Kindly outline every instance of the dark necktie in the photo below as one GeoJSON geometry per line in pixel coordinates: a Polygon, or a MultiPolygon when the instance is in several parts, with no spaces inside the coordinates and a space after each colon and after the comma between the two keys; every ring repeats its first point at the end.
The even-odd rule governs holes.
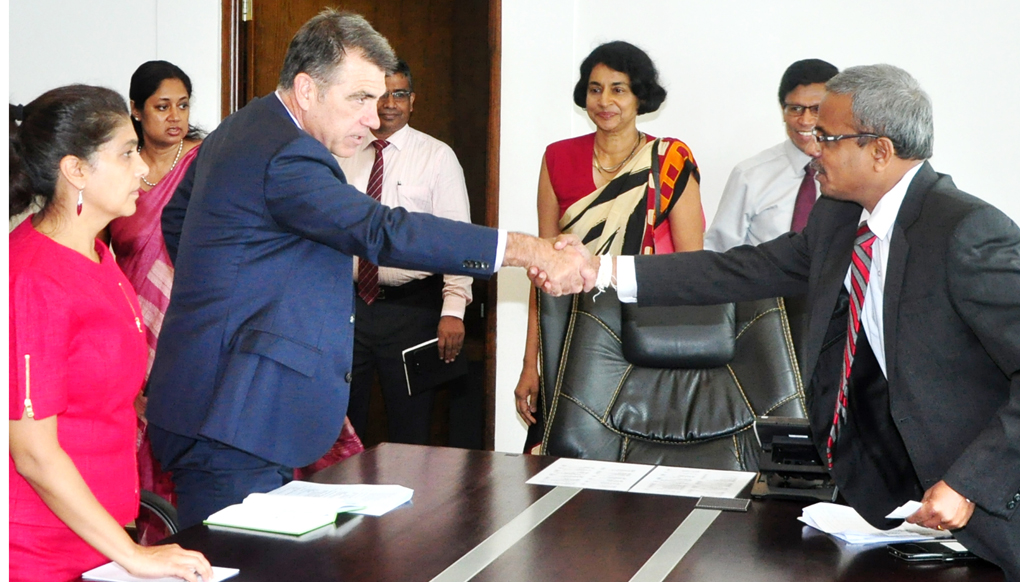
{"type": "MultiPolygon", "coordinates": [[[[379,294],[378,272],[378,266],[363,258],[359,258],[359,271],[358,294],[367,304],[371,305],[379,294]]],[[[384,165],[383,150],[390,143],[384,140],[377,140],[371,143],[375,150],[375,157],[370,174],[366,193],[376,201],[381,201],[384,165]]]]}
{"type": "Polygon", "coordinates": [[[809,162],[805,167],[805,175],[799,188],[795,203],[791,227],[791,231],[797,232],[801,232],[806,225],[812,208],[816,200],[817,196],[816,185],[814,179],[816,172],[809,162]]]}
{"type": "Polygon", "coordinates": [[[851,262],[851,271],[850,310],[848,320],[848,329],[844,352],[842,369],[832,425],[827,443],[826,455],[828,467],[832,468],[833,451],[838,437],[840,423],[846,423],[848,398],[847,393],[850,374],[856,348],[857,339],[865,293],[869,282],[873,248],[876,237],[864,222],[858,229],[851,262]]]}

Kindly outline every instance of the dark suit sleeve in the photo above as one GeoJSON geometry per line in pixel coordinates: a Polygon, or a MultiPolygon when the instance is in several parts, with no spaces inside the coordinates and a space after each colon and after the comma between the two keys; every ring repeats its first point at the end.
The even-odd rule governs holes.
{"type": "Polygon", "coordinates": [[[1013,513],[1006,505],[1020,492],[1020,229],[997,209],[985,207],[962,220],[953,235],[947,258],[947,272],[950,297],[956,310],[971,329],[986,352],[1010,381],[1003,403],[987,425],[950,468],[944,478],[949,485],[991,513],[1006,517],[1013,513]]]}
{"type": "Polygon", "coordinates": [[[806,228],[804,234],[787,234],[758,246],[738,246],[724,253],[705,251],[634,257],[638,290],[638,302],[643,305],[700,304],[713,304],[801,294],[806,292],[810,268],[808,232],[806,228]]]}
{"type": "Polygon", "coordinates": [[[197,164],[192,163],[183,176],[174,194],[163,209],[161,223],[165,243],[171,262],[176,262],[177,251],[179,246],[181,234],[188,204],[190,200],[197,164]]]}
{"type": "Polygon", "coordinates": [[[299,236],[335,248],[348,255],[364,257],[381,265],[443,273],[488,277],[494,272],[498,234],[494,229],[445,219],[422,213],[412,213],[400,208],[387,208],[340,180],[340,169],[331,157],[323,159],[324,148],[309,138],[291,141],[274,156],[267,169],[265,184],[266,205],[274,221],[281,227],[299,236]]]}

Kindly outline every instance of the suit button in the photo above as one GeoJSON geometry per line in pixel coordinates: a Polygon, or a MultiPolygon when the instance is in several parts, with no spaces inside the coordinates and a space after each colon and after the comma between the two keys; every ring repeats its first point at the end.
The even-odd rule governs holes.
{"type": "Polygon", "coordinates": [[[1012,499],[1015,503],[1016,502],[1020,503],[1020,493],[1018,493],[1014,495],[1012,499]]]}
{"type": "Polygon", "coordinates": [[[351,383],[352,379],[352,373],[348,371],[344,377],[346,383],[351,383]]]}
{"type": "Polygon", "coordinates": [[[1006,505],[1007,509],[1012,510],[1017,507],[1017,503],[1018,502],[1010,500],[1006,505]]]}
{"type": "Polygon", "coordinates": [[[471,268],[471,261],[465,260],[464,262],[463,260],[462,266],[465,268],[471,268]]]}
{"type": "Polygon", "coordinates": [[[489,263],[485,262],[481,262],[480,264],[480,268],[485,269],[489,269],[489,263]]]}
{"type": "Polygon", "coordinates": [[[350,318],[350,323],[353,324],[355,323],[355,316],[353,313],[350,318]]]}

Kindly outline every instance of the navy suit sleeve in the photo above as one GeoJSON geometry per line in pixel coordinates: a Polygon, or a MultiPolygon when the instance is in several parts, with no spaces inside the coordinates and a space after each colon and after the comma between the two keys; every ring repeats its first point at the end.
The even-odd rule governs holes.
{"type": "Polygon", "coordinates": [[[171,263],[176,262],[176,258],[187,208],[190,198],[197,164],[192,163],[185,173],[174,194],[163,209],[161,222],[164,239],[171,263]]]}
{"type": "Polygon", "coordinates": [[[1020,493],[1020,291],[1020,229],[999,211],[988,207],[964,219],[954,233],[946,261],[950,296],[955,308],[976,336],[982,347],[1010,381],[1009,389],[996,413],[950,468],[943,479],[953,488],[966,495],[990,513],[1005,517],[1016,512],[1016,502],[1009,508],[1009,502],[1020,493]],[[989,478],[993,474],[1004,478],[989,478]]]}
{"type": "Polygon", "coordinates": [[[299,236],[335,248],[348,255],[363,257],[382,265],[444,273],[486,277],[491,276],[495,268],[497,232],[493,229],[384,206],[342,181],[342,174],[334,159],[325,155],[323,146],[308,137],[287,143],[273,158],[267,168],[265,183],[266,206],[273,220],[281,227],[299,236]]]}

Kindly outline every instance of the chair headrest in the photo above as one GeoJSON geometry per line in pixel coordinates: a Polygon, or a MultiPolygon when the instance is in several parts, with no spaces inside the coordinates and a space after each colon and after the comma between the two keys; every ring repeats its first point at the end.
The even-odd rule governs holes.
{"type": "Polygon", "coordinates": [[[627,361],[637,366],[660,368],[712,368],[722,366],[730,362],[734,357],[736,332],[735,307],[733,303],[704,306],[641,306],[624,303],[622,307],[622,340],[623,354],[627,361]]]}

